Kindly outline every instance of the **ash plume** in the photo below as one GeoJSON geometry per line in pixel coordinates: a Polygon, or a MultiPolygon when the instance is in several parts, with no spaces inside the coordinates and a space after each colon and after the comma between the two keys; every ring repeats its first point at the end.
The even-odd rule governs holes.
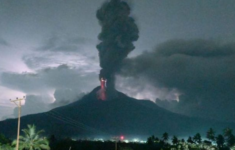
{"type": "Polygon", "coordinates": [[[133,42],[137,40],[139,36],[138,35],[139,31],[137,26],[133,18],[129,16],[130,14],[130,8],[127,3],[120,0],[112,0],[109,2],[104,3],[101,7],[97,12],[96,17],[97,17],[102,28],[102,30],[98,37],[101,42],[97,46],[99,53],[101,71],[100,72],[99,78],[103,78],[107,79],[107,93],[114,91],[115,87],[115,79],[114,75],[121,63],[134,48],[133,42]]]}

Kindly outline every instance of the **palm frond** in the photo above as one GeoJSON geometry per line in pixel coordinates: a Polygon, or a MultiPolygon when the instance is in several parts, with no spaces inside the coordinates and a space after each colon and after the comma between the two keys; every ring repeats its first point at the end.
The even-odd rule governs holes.
{"type": "MultiPolygon", "coordinates": [[[[49,141],[47,139],[43,138],[40,137],[40,134],[45,131],[44,130],[36,131],[36,126],[34,125],[27,125],[28,128],[21,130],[24,132],[24,136],[20,136],[19,141],[19,149],[21,150],[25,149],[30,150],[50,150],[49,143],[49,141]]],[[[12,143],[12,145],[16,145],[16,141],[15,139],[12,143]]]]}

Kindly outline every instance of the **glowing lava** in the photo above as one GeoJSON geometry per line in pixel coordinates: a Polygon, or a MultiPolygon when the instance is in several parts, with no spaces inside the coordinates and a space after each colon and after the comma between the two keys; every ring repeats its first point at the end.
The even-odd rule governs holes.
{"type": "Polygon", "coordinates": [[[101,87],[100,89],[97,93],[98,99],[102,100],[106,100],[106,84],[107,80],[102,78],[100,79],[101,87]]]}

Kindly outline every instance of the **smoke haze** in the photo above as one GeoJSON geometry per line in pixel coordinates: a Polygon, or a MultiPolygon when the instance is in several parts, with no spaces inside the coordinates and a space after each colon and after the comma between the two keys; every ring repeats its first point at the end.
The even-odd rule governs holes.
{"type": "MultiPolygon", "coordinates": [[[[235,104],[234,98],[235,96],[234,92],[235,88],[234,86],[235,78],[235,43],[222,43],[217,41],[203,40],[171,40],[160,45],[153,51],[144,53],[134,58],[126,60],[121,72],[122,76],[136,78],[135,82],[137,82],[139,78],[143,78],[145,84],[141,83],[139,86],[145,86],[147,83],[159,89],[166,88],[170,91],[176,89],[179,95],[179,102],[164,101],[157,99],[156,101],[159,105],[172,111],[186,115],[193,116],[211,118],[219,118],[225,121],[234,121],[233,117],[235,113],[233,107],[235,104]]],[[[134,88],[139,87],[135,86],[134,88]]]]}

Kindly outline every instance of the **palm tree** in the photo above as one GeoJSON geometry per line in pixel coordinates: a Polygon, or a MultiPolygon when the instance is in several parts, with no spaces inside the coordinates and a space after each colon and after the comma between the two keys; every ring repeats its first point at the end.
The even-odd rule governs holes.
{"type": "MultiPolygon", "coordinates": [[[[50,150],[49,144],[48,140],[44,138],[40,138],[39,135],[43,132],[45,131],[41,130],[36,132],[36,126],[34,125],[28,125],[28,128],[22,130],[24,134],[24,138],[23,136],[20,136],[19,141],[19,149],[21,150],[25,149],[23,150],[50,150]]],[[[16,141],[15,139],[12,143],[12,145],[16,145],[16,141]]]]}
{"type": "Polygon", "coordinates": [[[0,143],[0,150],[14,150],[14,148],[12,148],[10,144],[5,144],[1,145],[0,143]]]}

